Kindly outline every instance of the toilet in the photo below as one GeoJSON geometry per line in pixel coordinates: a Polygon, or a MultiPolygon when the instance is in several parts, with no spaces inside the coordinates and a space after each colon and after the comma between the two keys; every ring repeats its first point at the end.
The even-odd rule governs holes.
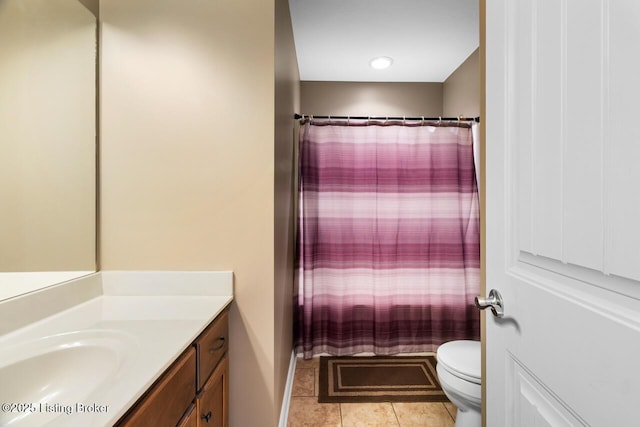
{"type": "Polygon", "coordinates": [[[451,402],[458,408],[455,427],[481,427],[482,423],[481,416],[481,345],[479,341],[463,340],[457,340],[442,344],[437,351],[437,361],[436,370],[442,389],[451,402]]]}

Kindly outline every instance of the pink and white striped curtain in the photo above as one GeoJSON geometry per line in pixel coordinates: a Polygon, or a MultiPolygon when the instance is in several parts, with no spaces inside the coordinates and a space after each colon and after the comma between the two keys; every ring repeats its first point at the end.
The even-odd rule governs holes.
{"type": "Polygon", "coordinates": [[[316,121],[301,126],[299,199],[298,264],[296,286],[296,349],[308,358],[317,353],[344,355],[371,352],[382,355],[406,352],[434,351],[441,343],[456,339],[479,339],[479,313],[472,300],[479,293],[480,269],[479,220],[478,194],[474,169],[471,125],[463,123],[383,122],[354,122],[316,121]]]}

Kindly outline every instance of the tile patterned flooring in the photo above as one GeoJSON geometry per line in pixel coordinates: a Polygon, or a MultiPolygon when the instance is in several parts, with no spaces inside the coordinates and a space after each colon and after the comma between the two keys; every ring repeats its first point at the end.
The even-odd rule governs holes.
{"type": "Polygon", "coordinates": [[[436,402],[432,403],[352,403],[347,404],[329,403],[321,404],[317,402],[319,367],[319,358],[315,357],[310,360],[304,360],[299,357],[296,361],[296,367],[288,418],[288,427],[453,427],[455,422],[456,408],[453,404],[436,402]]]}

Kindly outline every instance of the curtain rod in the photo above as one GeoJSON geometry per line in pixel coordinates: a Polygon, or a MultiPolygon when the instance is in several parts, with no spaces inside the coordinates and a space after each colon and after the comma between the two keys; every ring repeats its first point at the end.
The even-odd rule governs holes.
{"type": "Polygon", "coordinates": [[[378,116],[337,116],[315,115],[303,115],[296,113],[293,118],[297,120],[302,119],[343,119],[347,120],[351,119],[356,120],[410,120],[415,121],[415,120],[438,121],[473,121],[479,123],[480,121],[480,117],[469,118],[461,116],[459,117],[402,117],[394,116],[396,117],[378,116]]]}

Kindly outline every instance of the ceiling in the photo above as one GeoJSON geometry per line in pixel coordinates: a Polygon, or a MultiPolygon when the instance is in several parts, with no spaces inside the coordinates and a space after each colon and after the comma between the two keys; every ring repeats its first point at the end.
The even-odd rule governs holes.
{"type": "Polygon", "coordinates": [[[479,45],[479,0],[289,0],[300,78],[304,81],[372,81],[395,82],[443,82],[479,45]],[[393,58],[392,66],[383,70],[375,70],[369,66],[369,60],[380,55],[393,58]]]}

